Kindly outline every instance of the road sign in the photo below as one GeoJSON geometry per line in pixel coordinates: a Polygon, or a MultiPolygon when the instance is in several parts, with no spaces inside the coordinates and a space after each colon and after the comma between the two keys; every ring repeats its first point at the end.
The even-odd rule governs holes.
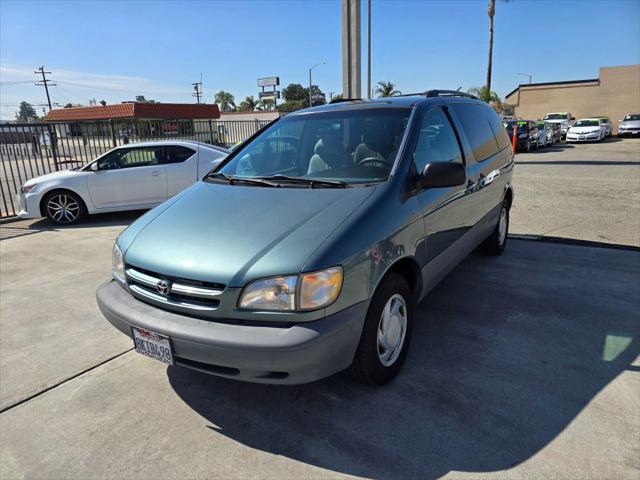
{"type": "Polygon", "coordinates": [[[261,99],[270,98],[274,98],[279,99],[280,97],[280,91],[274,90],[272,91],[267,91],[259,92],[259,98],[261,99]]]}
{"type": "Polygon", "coordinates": [[[260,78],[257,80],[257,84],[259,87],[278,86],[279,84],[279,77],[268,77],[264,78],[260,78]]]}

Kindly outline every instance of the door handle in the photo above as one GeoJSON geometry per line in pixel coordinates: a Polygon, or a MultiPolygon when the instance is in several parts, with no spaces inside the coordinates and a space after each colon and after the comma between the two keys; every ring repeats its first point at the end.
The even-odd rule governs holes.
{"type": "Polygon", "coordinates": [[[151,172],[153,177],[156,177],[161,175],[161,172],[159,171],[154,171],[152,172],[151,172]]]}

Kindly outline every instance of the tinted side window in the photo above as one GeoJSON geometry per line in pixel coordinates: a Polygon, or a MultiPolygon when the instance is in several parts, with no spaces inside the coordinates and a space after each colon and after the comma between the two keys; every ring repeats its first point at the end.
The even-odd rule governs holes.
{"type": "Polygon", "coordinates": [[[492,129],[487,119],[482,112],[482,106],[471,103],[457,103],[451,105],[459,119],[470,142],[476,161],[482,161],[498,152],[498,145],[492,129]]]}
{"type": "Polygon", "coordinates": [[[433,108],[425,113],[422,122],[418,139],[413,157],[417,172],[422,172],[426,163],[437,162],[444,162],[455,161],[462,162],[461,152],[454,132],[445,113],[439,108],[433,108]]]}
{"type": "Polygon", "coordinates": [[[164,151],[163,164],[179,163],[183,162],[192,156],[196,152],[189,148],[181,146],[165,146],[164,151]]]}
{"type": "Polygon", "coordinates": [[[497,143],[500,150],[511,146],[511,142],[509,136],[504,127],[499,117],[493,108],[488,105],[484,106],[484,104],[481,108],[491,127],[493,131],[496,138],[497,143]]]}

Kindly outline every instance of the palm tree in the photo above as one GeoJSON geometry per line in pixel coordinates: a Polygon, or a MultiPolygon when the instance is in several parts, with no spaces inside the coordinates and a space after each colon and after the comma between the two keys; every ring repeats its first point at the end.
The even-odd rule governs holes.
{"type": "Polygon", "coordinates": [[[389,81],[381,81],[377,83],[377,87],[375,92],[378,96],[378,98],[391,97],[391,96],[400,95],[401,93],[399,90],[395,90],[395,84],[389,81]]]}
{"type": "Polygon", "coordinates": [[[485,87],[487,92],[491,92],[492,63],[492,53],[493,47],[494,27],[495,3],[495,0],[489,0],[488,12],[489,20],[489,48],[488,57],[487,76],[486,83],[485,87]]]}
{"type": "Polygon", "coordinates": [[[236,107],[235,102],[235,98],[231,93],[221,90],[215,94],[215,103],[219,105],[221,112],[227,112],[234,111],[236,107]]]}
{"type": "Polygon", "coordinates": [[[239,106],[239,110],[242,111],[254,111],[258,105],[258,103],[254,98],[253,96],[247,96],[244,101],[241,102],[239,106]]]}
{"type": "Polygon", "coordinates": [[[488,103],[496,102],[500,102],[500,99],[497,93],[493,91],[489,91],[485,85],[481,87],[474,87],[469,89],[468,92],[469,93],[488,103]]]}

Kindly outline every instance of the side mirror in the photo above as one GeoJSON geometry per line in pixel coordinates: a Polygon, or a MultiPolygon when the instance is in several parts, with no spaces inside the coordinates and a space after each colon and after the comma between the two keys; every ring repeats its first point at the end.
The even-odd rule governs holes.
{"type": "Polygon", "coordinates": [[[463,164],[458,162],[435,162],[426,164],[418,180],[419,185],[423,188],[451,187],[464,184],[466,180],[466,170],[463,164]]]}
{"type": "Polygon", "coordinates": [[[95,162],[91,164],[89,169],[92,171],[97,172],[98,170],[98,162],[95,162]]]}

